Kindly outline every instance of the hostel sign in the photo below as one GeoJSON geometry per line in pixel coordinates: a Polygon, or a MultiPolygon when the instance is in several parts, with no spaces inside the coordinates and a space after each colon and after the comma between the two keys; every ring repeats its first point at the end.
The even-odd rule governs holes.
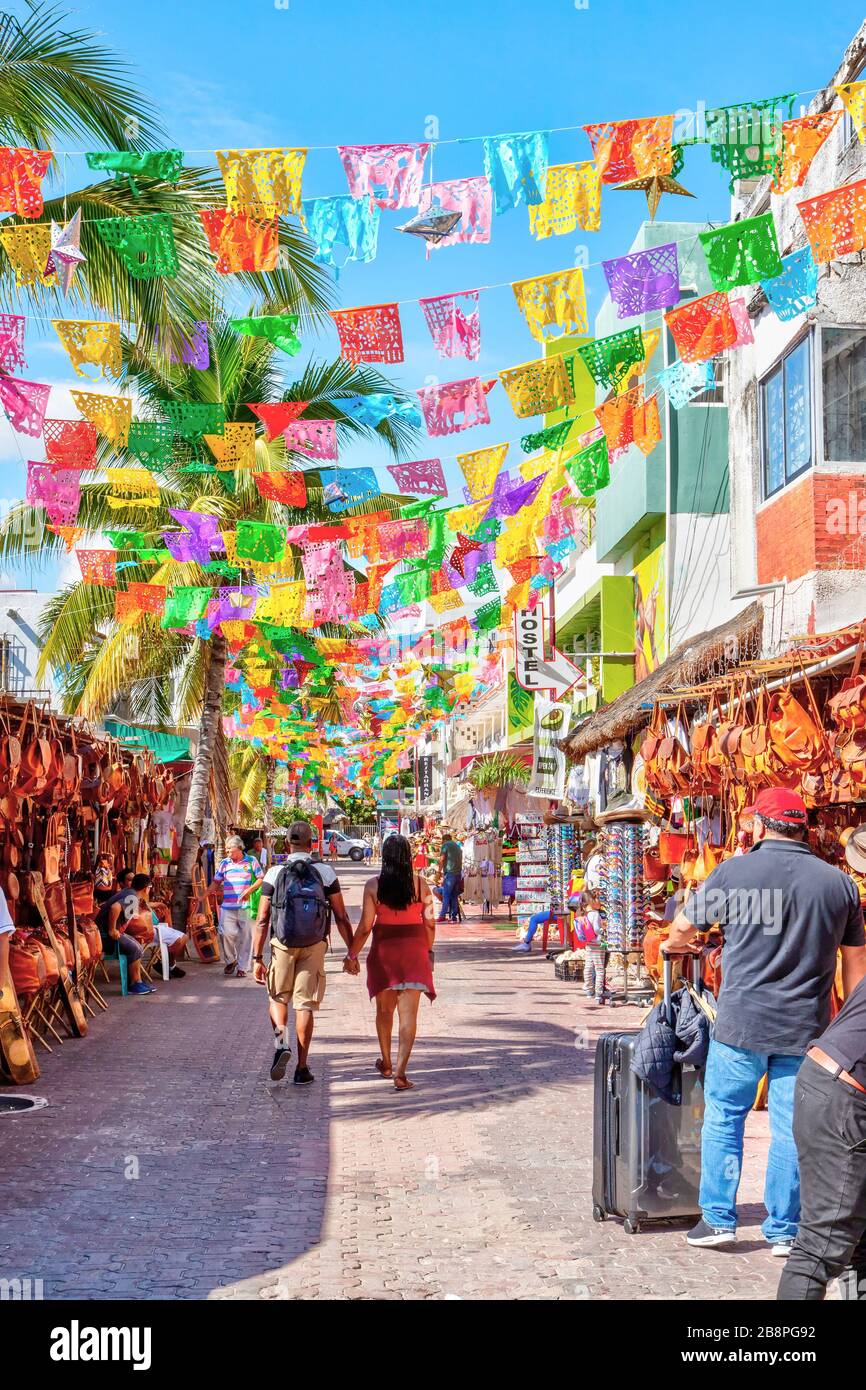
{"type": "Polygon", "coordinates": [[[552,654],[545,651],[544,630],[544,618],[540,608],[535,610],[519,610],[515,612],[515,673],[518,684],[529,692],[552,691],[557,699],[561,698],[579,682],[583,684],[585,679],[582,672],[565,655],[554,648],[552,654]]]}

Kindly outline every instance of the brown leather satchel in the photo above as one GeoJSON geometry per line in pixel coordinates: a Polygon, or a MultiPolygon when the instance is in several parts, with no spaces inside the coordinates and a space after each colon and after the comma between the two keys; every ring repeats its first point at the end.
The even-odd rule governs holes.
{"type": "Polygon", "coordinates": [[[861,637],[856,652],[851,672],[844,680],[838,692],[827,701],[828,711],[840,730],[857,730],[866,729],[866,675],[861,675],[860,670],[865,638],[861,637]]]}
{"type": "Polygon", "coordinates": [[[828,761],[828,741],[809,680],[805,679],[804,683],[808,709],[794,696],[789,687],[773,693],[768,706],[767,717],[770,742],[773,755],[783,774],[787,769],[800,773],[816,769],[828,761]]]}
{"type": "Polygon", "coordinates": [[[719,743],[719,709],[716,695],[712,694],[708,700],[706,721],[693,726],[690,743],[691,749],[692,779],[694,786],[705,794],[718,795],[721,789],[723,759],[719,743]]]}

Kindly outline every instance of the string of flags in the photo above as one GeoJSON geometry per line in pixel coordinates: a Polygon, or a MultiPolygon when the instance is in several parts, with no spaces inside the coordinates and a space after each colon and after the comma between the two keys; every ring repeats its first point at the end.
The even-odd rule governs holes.
{"type": "MultiPolygon", "coordinates": [[[[682,249],[673,241],[600,263],[621,328],[599,339],[590,335],[583,269],[575,267],[513,281],[511,291],[538,351],[557,338],[578,340],[569,349],[481,375],[425,385],[410,396],[377,391],[338,399],[339,418],[318,418],[314,401],[251,402],[229,415],[223,403],[164,399],[137,419],[131,398],[109,393],[121,377],[124,336],[119,322],[58,317],[52,324],[83,388],[71,391],[79,420],[49,416],[50,386],[26,379],[26,315],[0,314],[0,401],[16,433],[43,443],[44,459],[27,461],[26,501],[78,561],[82,584],[100,591],[122,630],[148,625],[208,642],[220,630],[231,654],[226,685],[239,697],[225,732],[267,746],[311,786],[369,787],[394,775],[409,748],[496,675],[510,614],[536,605],[584,539],[590,500],[610,482],[610,462],[632,445],[648,455],[662,439],[659,393],[677,410],[713,387],[715,358],[753,340],[742,289],[759,285],[780,321],[792,318],[816,302],[819,267],[866,246],[865,179],[797,202],[806,246],[780,247],[773,212],[702,231],[697,238],[712,290],[697,298],[682,297],[682,249]],[[396,420],[437,439],[490,423],[488,396],[500,384],[522,429],[518,462],[509,441],[456,453],[464,498],[451,502],[441,455],[388,464],[384,487],[373,467],[339,467],[340,421],[375,429],[396,420]],[[208,473],[229,497],[241,486],[254,502],[211,515],[207,498],[179,507],[176,478],[208,473]],[[82,499],[94,488],[112,519],[99,546],[82,523],[82,499]],[[422,645],[430,625],[464,650],[465,661],[437,662],[422,645]],[[650,374],[662,324],[671,334],[678,360],[650,374]],[[627,322],[658,312],[659,329],[627,322]],[[396,657],[378,629],[401,635],[396,657]]],[[[676,140],[673,116],[586,125],[587,155],[567,164],[550,164],[548,131],[483,137],[483,172],[432,182],[433,142],[337,148],[348,191],[323,199],[302,196],[307,149],[217,151],[226,201],[198,214],[219,274],[276,269],[282,217],[300,218],[320,262],[338,275],[344,261],[371,262],[379,252],[383,211],[401,214],[400,231],[424,241],[427,255],[452,245],[490,242],[494,218],[524,206],[535,239],[600,228],[602,191],[643,191],[652,217],[663,194],[690,196],[679,180],[690,145],[704,144],[729,181],[766,174],[780,197],[802,187],[815,157],[838,125],[840,109],[795,118],[791,94],[709,112],[703,130],[676,140]],[[738,120],[761,117],[748,139],[730,138],[738,120]]],[[[162,213],[44,223],[42,185],[54,157],[47,151],[0,149],[0,209],[19,219],[0,226],[0,242],[20,288],[56,287],[67,296],[95,248],[116,258],[119,273],[143,280],[178,275],[173,217],[162,213]]],[[[397,364],[405,359],[402,304],[388,301],[332,311],[341,356],[349,363],[397,364]]],[[[477,364],[482,348],[482,285],[415,300],[441,359],[477,364]]],[[[149,182],[179,183],[184,171],[182,150],[90,152],[87,164],[126,184],[136,200],[149,182]]],[[[291,358],[302,350],[297,314],[252,314],[229,321],[238,337],[261,338],[291,358]]],[[[201,372],[211,364],[210,325],[201,320],[166,347],[173,363],[201,372]]],[[[861,140],[866,139],[866,81],[836,88],[861,140]]]]}

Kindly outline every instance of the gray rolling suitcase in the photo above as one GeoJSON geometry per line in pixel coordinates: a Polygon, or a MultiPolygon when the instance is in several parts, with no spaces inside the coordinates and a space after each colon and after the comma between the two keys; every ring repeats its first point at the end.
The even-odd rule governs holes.
{"type": "MultiPolygon", "coordinates": [[[[690,1066],[682,1067],[681,1105],[672,1105],[662,1099],[630,1069],[636,1031],[603,1034],[598,1041],[595,1058],[593,1178],[593,1217],[602,1222],[609,1214],[623,1219],[625,1232],[635,1234],[644,1222],[679,1220],[699,1219],[700,1144],[704,1108],[702,1074],[690,1066]]],[[[671,962],[664,961],[665,1001],[670,999],[671,962]]]]}

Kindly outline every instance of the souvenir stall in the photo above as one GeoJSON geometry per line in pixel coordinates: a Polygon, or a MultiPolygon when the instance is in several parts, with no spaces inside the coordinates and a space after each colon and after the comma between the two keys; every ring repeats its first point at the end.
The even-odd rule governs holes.
{"type": "Polygon", "coordinates": [[[157,847],[156,815],[172,804],[173,777],[148,749],[126,750],[118,741],[41,709],[4,698],[0,699],[0,882],[15,929],[10,941],[10,979],[0,983],[0,1077],[7,1082],[27,1083],[40,1075],[33,1045],[50,1053],[69,1036],[85,1037],[89,1019],[107,1007],[96,981],[104,946],[95,923],[98,889],[111,887],[120,864],[159,876],[167,867],[157,847]]]}
{"type": "Polygon", "coordinates": [[[541,816],[528,813],[517,817],[513,828],[517,846],[514,859],[514,894],[518,933],[519,938],[525,936],[532,916],[547,909],[549,904],[548,851],[547,831],[541,816]]]}
{"type": "MultiPolygon", "coordinates": [[[[866,680],[859,675],[865,625],[794,641],[788,651],[770,660],[754,660],[700,685],[679,688],[657,702],[641,745],[646,800],[658,828],[644,857],[645,869],[654,877],[676,876],[680,899],[707,878],[721,860],[747,850],[751,843],[751,821],[747,809],[761,788],[783,786],[800,792],[809,810],[809,841],[814,852],[853,876],[866,906],[863,846],[866,841],[866,680]]],[[[668,928],[658,920],[645,935],[645,963],[657,977],[659,946],[668,928]]],[[[705,946],[705,976],[711,987],[720,984],[720,937],[710,935],[705,946]]]]}
{"type": "Polygon", "coordinates": [[[463,839],[463,871],[464,887],[462,897],[466,905],[481,906],[485,915],[490,915],[502,900],[502,838],[498,829],[491,827],[474,829],[463,839]]]}
{"type": "Polygon", "coordinates": [[[598,824],[603,830],[601,841],[602,864],[599,891],[605,951],[605,997],[608,1003],[643,1003],[652,997],[653,989],[643,958],[643,946],[647,923],[648,895],[644,869],[647,840],[646,814],[639,811],[611,811],[598,816],[598,824]]]}

